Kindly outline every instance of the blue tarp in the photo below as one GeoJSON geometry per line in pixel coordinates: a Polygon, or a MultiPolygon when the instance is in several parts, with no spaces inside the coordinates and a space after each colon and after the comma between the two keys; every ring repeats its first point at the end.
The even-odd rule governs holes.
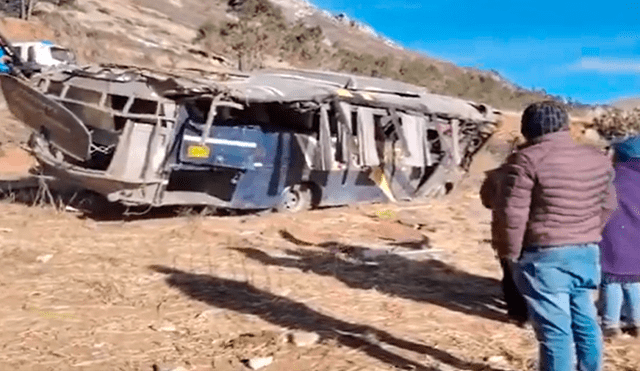
{"type": "Polygon", "coordinates": [[[634,136],[620,143],[614,145],[616,156],[619,162],[627,162],[631,159],[636,159],[640,158],[640,136],[634,136]]]}
{"type": "Polygon", "coordinates": [[[0,73],[10,73],[11,71],[11,70],[10,66],[2,61],[1,59],[7,55],[3,49],[1,47],[0,50],[0,73]]]}

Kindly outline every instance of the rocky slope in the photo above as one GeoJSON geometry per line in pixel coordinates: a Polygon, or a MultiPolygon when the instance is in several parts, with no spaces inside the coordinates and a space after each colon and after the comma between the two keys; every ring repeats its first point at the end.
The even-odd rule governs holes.
{"type": "Polygon", "coordinates": [[[640,98],[628,98],[626,99],[622,99],[612,103],[612,107],[613,106],[620,109],[627,110],[632,110],[633,108],[640,107],[640,98]]]}
{"type": "MultiPolygon", "coordinates": [[[[78,51],[81,62],[132,64],[164,69],[193,69],[214,70],[238,68],[240,59],[244,62],[242,68],[284,67],[315,68],[394,78],[426,87],[434,92],[476,100],[501,108],[520,109],[531,101],[543,98],[543,94],[522,89],[503,79],[494,72],[463,68],[400,47],[391,41],[379,35],[370,27],[354,21],[343,15],[335,15],[317,8],[303,0],[212,0],[204,2],[195,0],[76,0],[60,7],[42,0],[34,6],[32,21],[51,31],[51,38],[78,51]]],[[[4,27],[10,38],[12,31],[4,27]]]]}

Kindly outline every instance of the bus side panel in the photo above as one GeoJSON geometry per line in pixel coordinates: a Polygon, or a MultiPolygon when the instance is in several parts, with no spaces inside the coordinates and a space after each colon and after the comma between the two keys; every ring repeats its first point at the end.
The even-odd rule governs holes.
{"type": "Polygon", "coordinates": [[[321,171],[313,171],[310,175],[309,180],[317,185],[321,189],[320,206],[342,205],[354,203],[381,202],[387,202],[388,200],[384,193],[369,176],[370,171],[363,171],[355,169],[347,171],[331,171],[327,172],[321,171]]]}
{"type": "Polygon", "coordinates": [[[283,192],[287,187],[304,182],[308,178],[309,170],[295,136],[288,132],[266,132],[261,142],[256,159],[260,165],[251,170],[247,170],[239,180],[236,189],[232,202],[232,208],[269,208],[277,206],[281,199],[283,192]]]}
{"type": "Polygon", "coordinates": [[[213,126],[208,137],[206,139],[206,144],[210,152],[202,157],[195,157],[190,155],[190,147],[194,145],[199,145],[201,141],[201,134],[192,128],[188,127],[184,129],[179,157],[180,163],[187,163],[197,165],[204,165],[224,167],[240,169],[252,168],[256,160],[256,155],[257,149],[262,141],[264,141],[264,137],[259,130],[249,128],[228,126],[213,126]]]}

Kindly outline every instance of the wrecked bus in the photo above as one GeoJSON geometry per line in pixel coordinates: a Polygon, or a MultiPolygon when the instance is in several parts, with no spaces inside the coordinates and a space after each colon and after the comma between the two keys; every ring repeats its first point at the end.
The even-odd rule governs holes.
{"type": "Polygon", "coordinates": [[[102,66],[83,68],[66,67],[37,74],[26,80],[6,75],[0,77],[2,88],[11,112],[33,130],[30,148],[46,174],[128,206],[202,205],[233,209],[272,209],[298,211],[312,207],[415,199],[448,192],[470,163],[472,157],[494,131],[499,112],[485,105],[429,93],[421,88],[394,81],[335,73],[291,70],[266,71],[247,75],[231,75],[216,79],[190,78],[131,68],[102,66]]]}

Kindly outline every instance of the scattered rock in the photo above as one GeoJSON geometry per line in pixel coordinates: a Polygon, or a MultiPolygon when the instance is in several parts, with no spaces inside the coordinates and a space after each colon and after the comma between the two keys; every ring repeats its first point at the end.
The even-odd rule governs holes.
{"type": "Polygon", "coordinates": [[[37,2],[36,2],[33,8],[32,14],[37,15],[35,14],[42,13],[49,13],[54,11],[56,6],[52,3],[48,2],[39,1],[37,2]]]}
{"type": "Polygon", "coordinates": [[[83,226],[87,229],[92,230],[97,230],[98,228],[98,224],[94,221],[88,219],[84,222],[83,226]]]}
{"type": "Polygon", "coordinates": [[[439,371],[455,371],[455,369],[451,366],[447,364],[443,363],[437,362],[437,364],[433,367],[439,371]]]}
{"type": "Polygon", "coordinates": [[[76,213],[81,211],[79,210],[78,209],[71,206],[67,206],[69,205],[65,206],[64,211],[69,212],[71,212],[76,213]]]}
{"type": "Polygon", "coordinates": [[[315,344],[319,341],[320,337],[317,333],[309,332],[294,332],[289,335],[289,341],[295,345],[299,347],[305,347],[310,346],[315,344]]]}
{"type": "Polygon", "coordinates": [[[496,364],[500,363],[503,363],[507,360],[502,356],[493,356],[491,357],[490,357],[486,360],[490,363],[496,364]]]}
{"type": "Polygon", "coordinates": [[[377,249],[367,249],[362,251],[362,256],[364,259],[368,259],[372,260],[389,254],[389,250],[377,249]]]}
{"type": "Polygon", "coordinates": [[[246,363],[249,368],[253,370],[257,370],[265,367],[269,365],[273,362],[273,357],[269,356],[271,357],[262,357],[249,359],[246,363]]]}
{"type": "Polygon", "coordinates": [[[150,325],[149,328],[155,331],[164,332],[177,332],[177,330],[175,326],[169,323],[166,323],[158,326],[154,325],[150,325]]]}
{"type": "Polygon", "coordinates": [[[213,318],[221,313],[225,313],[223,309],[207,309],[196,315],[194,318],[202,319],[206,319],[213,318]]]}
{"type": "Polygon", "coordinates": [[[154,364],[152,367],[153,371],[187,371],[187,369],[181,366],[176,367],[170,366],[166,366],[154,364]]]}
{"type": "Polygon", "coordinates": [[[37,261],[44,264],[45,263],[46,263],[53,258],[54,255],[52,254],[44,254],[46,255],[41,255],[36,258],[36,262],[37,261]]]}
{"type": "Polygon", "coordinates": [[[177,330],[175,326],[171,325],[165,325],[161,327],[158,330],[162,332],[176,332],[177,330]]]}

